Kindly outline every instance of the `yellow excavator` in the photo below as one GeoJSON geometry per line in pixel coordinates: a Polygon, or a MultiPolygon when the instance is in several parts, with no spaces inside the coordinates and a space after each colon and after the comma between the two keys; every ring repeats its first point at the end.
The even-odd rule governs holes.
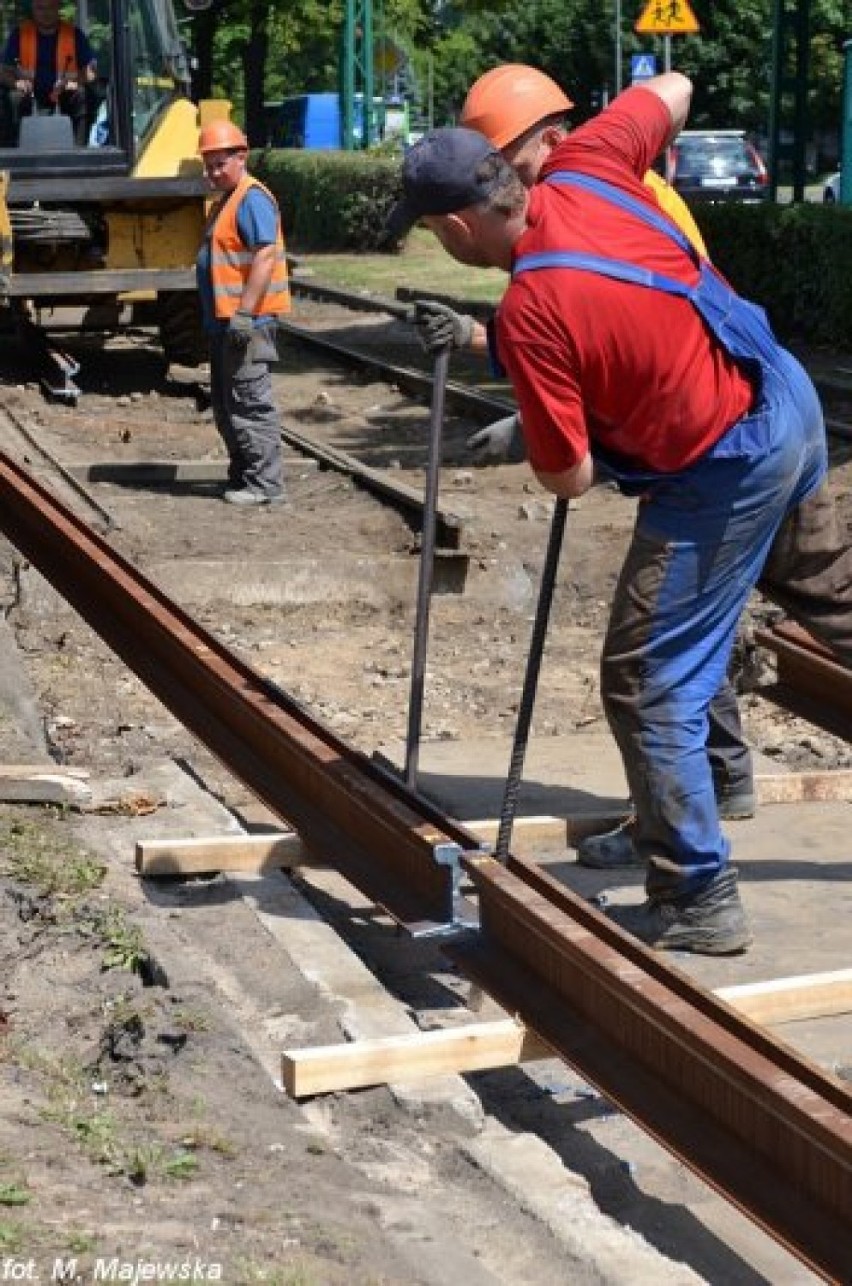
{"type": "MultiPolygon", "coordinates": [[[[72,307],[107,331],[131,323],[157,325],[166,361],[196,366],[204,357],[193,269],[210,197],[196,149],[200,124],[229,115],[230,103],[191,101],[189,65],[170,0],[77,0],[76,11],[64,6],[61,16],[86,32],[98,69],[83,139],[57,107],[35,108],[10,126],[7,99],[0,104],[3,133],[0,143],[0,312],[24,339],[30,356],[38,355],[42,384],[52,396],[75,403],[80,391],[73,379],[80,367],[49,339],[52,314],[72,307]]],[[[29,5],[0,1],[7,25],[0,39],[29,17],[29,5]]],[[[204,8],[210,0],[193,0],[192,9],[204,8]]]]}

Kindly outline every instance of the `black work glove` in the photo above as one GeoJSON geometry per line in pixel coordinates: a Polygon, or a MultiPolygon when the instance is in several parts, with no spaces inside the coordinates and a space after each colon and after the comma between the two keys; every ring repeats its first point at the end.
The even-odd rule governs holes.
{"type": "Polygon", "coordinates": [[[517,463],[526,459],[526,453],[519,414],[517,412],[496,421],[468,437],[465,444],[477,462],[485,464],[517,463]]]}
{"type": "Polygon", "coordinates": [[[228,339],[232,347],[238,351],[245,352],[251,342],[254,333],[253,314],[243,310],[238,310],[230,319],[228,325],[228,339]]]}
{"type": "Polygon", "coordinates": [[[447,305],[434,301],[420,300],[414,303],[414,322],[424,349],[431,354],[453,348],[464,348],[470,346],[474,325],[474,317],[456,312],[447,305]]]}

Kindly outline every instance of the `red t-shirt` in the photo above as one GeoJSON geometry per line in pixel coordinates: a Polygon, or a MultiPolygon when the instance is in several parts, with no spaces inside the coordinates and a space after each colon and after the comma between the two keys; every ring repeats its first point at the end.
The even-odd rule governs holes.
{"type": "MultiPolygon", "coordinates": [[[[518,400],[529,459],[539,471],[559,472],[573,468],[588,452],[590,439],[622,459],[631,469],[673,473],[698,459],[750,408],[753,392],[749,381],[711,335],[689,301],[651,289],[572,269],[545,269],[522,273],[510,283],[495,320],[499,358],[510,375],[518,400]]],[[[580,251],[627,261],[692,285],[699,271],[685,252],[666,236],[597,196],[573,187],[548,185],[540,181],[530,192],[528,226],[514,247],[514,257],[545,251],[580,251]]],[[[539,179],[557,170],[573,170],[605,180],[659,213],[659,208],[641,178],[665,143],[671,125],[668,110],[655,94],[636,86],[561,143],[548,158],[539,179]]]]}

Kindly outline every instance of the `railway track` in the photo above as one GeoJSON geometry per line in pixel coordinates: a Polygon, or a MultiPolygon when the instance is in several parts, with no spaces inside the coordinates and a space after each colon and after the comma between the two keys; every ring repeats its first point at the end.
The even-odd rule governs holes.
{"type": "MultiPolygon", "coordinates": [[[[419,298],[436,299],[484,321],[494,311],[491,305],[425,290],[418,291],[399,286],[395,299],[356,293],[307,278],[296,277],[291,280],[293,295],[362,313],[377,313],[405,321],[410,319],[413,302],[419,298]]],[[[331,341],[303,326],[288,321],[283,331],[293,339],[348,365],[365,367],[416,395],[426,396],[432,384],[428,375],[384,361],[373,354],[331,341]]],[[[448,403],[473,419],[484,423],[512,411],[514,403],[511,397],[491,396],[455,384],[448,392],[448,403]]],[[[813,377],[822,397],[830,400],[833,395],[848,395],[852,389],[852,382],[844,368],[831,372],[816,372],[813,377]]],[[[828,410],[826,416],[826,429],[829,436],[841,441],[852,441],[852,422],[847,417],[834,415],[828,410]]]]}
{"type": "Polygon", "coordinates": [[[778,682],[769,690],[773,699],[835,734],[848,738],[852,720],[852,671],[838,662],[830,651],[792,621],[784,621],[756,632],[755,641],[776,656],[778,682]]]}
{"type": "Polygon", "coordinates": [[[848,1268],[848,1217],[852,1204],[852,1097],[844,1086],[748,1022],[632,940],[531,862],[511,856],[504,867],[479,848],[473,835],[331,733],[286,693],[254,672],[190,618],[26,471],[0,456],[0,525],[7,536],[168,708],[262,800],[367,895],[420,932],[427,921],[446,934],[461,965],[613,1101],[817,1273],[840,1282],[848,1268]],[[476,904],[463,896],[468,880],[475,890],[476,904]]]}

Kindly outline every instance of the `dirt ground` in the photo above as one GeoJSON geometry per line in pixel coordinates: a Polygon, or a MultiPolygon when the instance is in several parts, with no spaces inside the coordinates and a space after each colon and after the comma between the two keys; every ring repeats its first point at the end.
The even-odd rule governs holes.
{"type": "MultiPolygon", "coordinates": [[[[0,1280],[96,1280],[96,1264],[115,1263],[113,1280],[144,1280],[147,1263],[191,1265],[183,1279],[286,1283],[531,1282],[601,1281],[474,1164],[461,1147],[471,1124],[446,1111],[405,1112],[385,1089],[332,1097],[312,1113],[283,1097],[246,1035],[256,1014],[277,1015],[281,1033],[316,1044],[341,1038],[333,1003],[271,947],[266,931],[221,879],[146,893],[132,872],[132,845],[143,821],[155,828],[174,804],[160,774],[180,764],[218,817],[250,811],[251,797],[178,724],[86,626],[4,545],[2,585],[7,631],[0,746],[5,764],[52,761],[89,772],[96,808],[7,804],[0,817],[0,1280]],[[294,1015],[307,1015],[310,1033],[294,1029],[294,1015]]],[[[418,546],[405,521],[341,477],[287,453],[288,506],[250,513],[222,504],[218,484],[123,485],[116,480],[84,484],[119,524],[108,538],[216,635],[352,743],[369,753],[406,733],[418,546]]],[[[474,426],[448,415],[440,504],[465,519],[466,592],[433,598],[423,721],[424,740],[511,735],[552,506],[522,466],[474,466],[463,443],[474,426]]],[[[141,461],[224,461],[203,393],[190,371],[164,376],[157,353],[142,336],[109,345],[80,344],[82,397],[76,408],[45,404],[34,384],[16,382],[14,357],[4,357],[7,411],[68,470],[141,461]]],[[[632,521],[632,504],[606,487],[572,506],[536,711],[534,735],[546,738],[601,724],[596,660],[610,596],[632,521]]],[[[284,342],[275,387],[284,422],[422,489],[428,413],[385,384],[356,380],[284,342]]],[[[750,629],[775,611],[756,597],[739,648],[744,723],[752,745],[792,768],[852,767],[851,746],[778,709],[760,693],[771,675],[750,642],[750,629]]],[[[412,362],[418,350],[396,324],[305,306],[299,318],[412,362]]],[[[852,531],[852,449],[836,448],[832,477],[842,521],[852,531]]],[[[852,394],[831,402],[831,414],[850,417],[852,394]]],[[[696,1256],[692,1268],[714,1281],[711,1260],[696,1256]]],[[[18,444],[18,455],[37,470],[39,453],[18,444]]],[[[274,1052],[268,1022],[260,1045],[274,1052]]],[[[744,1267],[723,1280],[750,1281],[744,1267]]],[[[661,1247],[678,1260],[677,1238],[661,1247]]]]}

